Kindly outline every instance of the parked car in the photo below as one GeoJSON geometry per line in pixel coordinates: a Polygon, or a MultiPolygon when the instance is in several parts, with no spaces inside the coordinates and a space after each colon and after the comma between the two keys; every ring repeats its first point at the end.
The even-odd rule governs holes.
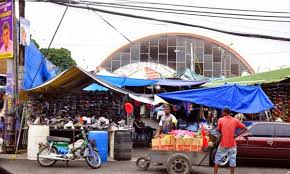
{"type": "MultiPolygon", "coordinates": [[[[253,159],[274,160],[281,160],[290,161],[290,123],[266,122],[252,122],[249,126],[247,131],[237,136],[236,140],[237,144],[237,152],[238,150],[237,159],[240,160],[246,159],[249,160],[253,159]]],[[[216,149],[213,149],[210,156],[211,163],[213,164],[214,158],[215,157],[216,149]]],[[[225,156],[223,165],[227,165],[229,159],[225,156]]]]}

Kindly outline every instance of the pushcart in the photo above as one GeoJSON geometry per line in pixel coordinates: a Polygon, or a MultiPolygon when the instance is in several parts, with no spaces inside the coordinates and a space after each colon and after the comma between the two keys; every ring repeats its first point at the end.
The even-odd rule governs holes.
{"type": "Polygon", "coordinates": [[[200,151],[196,152],[196,151],[192,152],[174,151],[163,151],[151,150],[148,156],[145,157],[141,157],[136,161],[136,165],[140,168],[138,169],[146,171],[149,167],[151,164],[156,165],[165,165],[168,173],[171,174],[189,174],[191,170],[193,165],[199,166],[200,165],[204,165],[208,166],[209,164],[209,152],[200,151]]]}

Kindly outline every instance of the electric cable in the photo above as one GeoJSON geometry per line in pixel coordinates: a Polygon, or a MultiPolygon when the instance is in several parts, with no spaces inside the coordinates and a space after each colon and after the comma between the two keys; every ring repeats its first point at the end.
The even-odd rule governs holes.
{"type": "MultiPolygon", "coordinates": [[[[132,44],[133,44],[133,42],[121,32],[108,21],[95,11],[92,11],[106,23],[116,31],[128,41],[132,44]]],[[[88,4],[87,7],[89,7],[88,4]]]]}
{"type": "Polygon", "coordinates": [[[139,3],[143,4],[160,5],[166,6],[181,7],[188,7],[204,9],[218,10],[231,11],[241,11],[245,12],[262,13],[269,13],[286,14],[290,14],[290,12],[282,11],[274,11],[258,10],[241,9],[229,8],[212,7],[197,6],[187,5],[174,4],[164,3],[149,2],[139,1],[123,0],[116,0],[119,1],[123,1],[131,3],[139,3]]]}
{"type": "MultiPolygon", "coordinates": [[[[127,13],[115,12],[113,11],[96,8],[91,7],[85,7],[77,5],[70,5],[75,8],[87,9],[89,8],[89,9],[103,13],[114,15],[127,17],[139,19],[155,21],[166,23],[191,27],[199,28],[213,31],[222,33],[227,34],[238,36],[254,38],[259,38],[275,40],[284,41],[290,41],[290,38],[274,36],[257,34],[244,33],[231,31],[224,30],[220,29],[216,29],[211,27],[204,26],[181,22],[169,20],[160,19],[149,17],[131,14],[127,13]]],[[[56,2],[52,2],[55,4],[64,5],[64,3],[56,2]]]]}
{"type": "Polygon", "coordinates": [[[40,64],[39,65],[37,70],[31,83],[30,87],[31,89],[33,85],[33,81],[34,82],[39,71],[41,66],[42,66],[43,63],[45,59],[45,56],[47,56],[49,50],[52,43],[61,24],[68,9],[68,8],[70,5],[71,0],[69,0],[66,6],[66,8],[57,27],[55,32],[54,33],[54,34],[47,49],[47,53],[46,54],[43,58],[40,64]]]}

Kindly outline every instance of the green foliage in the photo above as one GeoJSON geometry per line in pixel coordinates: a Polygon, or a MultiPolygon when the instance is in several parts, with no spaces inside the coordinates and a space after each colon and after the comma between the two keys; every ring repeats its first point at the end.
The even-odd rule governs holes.
{"type": "Polygon", "coordinates": [[[38,49],[39,49],[40,46],[39,45],[36,41],[35,39],[31,39],[31,41],[35,44],[38,49]]]}
{"type": "Polygon", "coordinates": [[[45,57],[49,60],[55,65],[59,67],[61,71],[63,71],[76,64],[75,60],[73,60],[71,56],[71,52],[67,49],[63,48],[58,49],[56,48],[47,49],[45,48],[41,48],[40,50],[45,57]]]}

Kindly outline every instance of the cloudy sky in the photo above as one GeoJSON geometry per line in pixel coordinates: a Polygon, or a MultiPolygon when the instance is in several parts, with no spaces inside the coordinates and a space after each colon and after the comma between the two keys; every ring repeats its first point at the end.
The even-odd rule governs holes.
{"type": "MultiPolygon", "coordinates": [[[[290,42],[276,41],[273,40],[239,37],[196,28],[143,20],[129,18],[98,13],[107,20],[132,41],[149,35],[167,32],[181,32],[192,33],[206,36],[215,39],[236,50],[241,56],[245,58],[255,71],[259,72],[284,67],[290,67],[290,42]]],[[[58,48],[63,47],[72,51],[72,57],[77,61],[78,65],[88,70],[92,70],[111,53],[129,42],[107,24],[97,15],[94,12],[82,9],[77,9],[69,8],[53,43],[52,46],[58,48]]],[[[116,11],[135,14],[163,19],[178,21],[220,29],[239,32],[260,34],[277,36],[290,38],[290,22],[286,23],[251,21],[232,19],[224,19],[204,17],[167,14],[161,14],[150,12],[145,12],[115,9],[106,8],[106,9],[116,11]]],[[[66,7],[55,5],[50,3],[30,2],[26,2],[26,18],[31,21],[31,34],[43,48],[47,47],[51,39],[61,17],[66,7]]],[[[238,0],[234,1],[230,0],[173,0],[169,1],[165,0],[159,0],[160,3],[165,3],[212,7],[243,9],[271,11],[285,11],[289,13],[284,15],[289,17],[284,19],[290,21],[290,1],[288,0],[281,0],[277,1],[271,0],[238,0]]],[[[97,0],[104,2],[122,2],[115,0],[108,1],[102,0],[97,0]]],[[[158,1],[139,0],[137,1],[156,2],[158,1]]],[[[188,10],[198,10],[196,9],[188,8],[188,10]]]]}

